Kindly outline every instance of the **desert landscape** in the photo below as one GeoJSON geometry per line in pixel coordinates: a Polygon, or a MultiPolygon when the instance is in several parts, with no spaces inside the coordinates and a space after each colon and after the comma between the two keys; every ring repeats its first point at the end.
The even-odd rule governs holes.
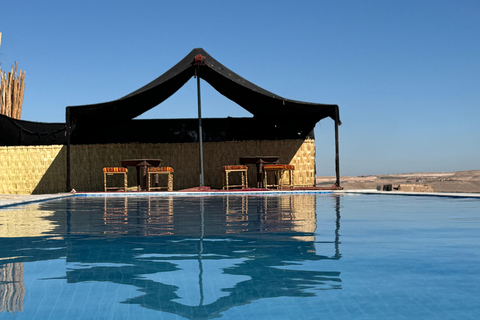
{"type": "MultiPolygon", "coordinates": [[[[382,175],[350,176],[341,176],[341,186],[344,190],[365,189],[372,189],[383,188],[384,185],[416,184],[423,185],[428,185],[432,187],[434,192],[462,192],[480,193],[480,170],[468,170],[470,171],[447,172],[429,172],[409,173],[382,175]]],[[[327,187],[332,185],[335,181],[335,177],[316,177],[316,185],[319,187],[327,187]]]]}

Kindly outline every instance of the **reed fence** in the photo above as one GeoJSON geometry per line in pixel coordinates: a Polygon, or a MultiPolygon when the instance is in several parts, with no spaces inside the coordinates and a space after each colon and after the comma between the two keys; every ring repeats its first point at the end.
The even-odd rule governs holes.
{"type": "MultiPolygon", "coordinates": [[[[175,169],[174,180],[174,190],[184,189],[199,186],[199,166],[198,143],[165,143],[153,144],[132,143],[126,144],[71,145],[71,177],[72,187],[78,191],[103,191],[103,177],[102,168],[106,166],[119,166],[122,160],[126,159],[147,158],[158,158],[163,160],[161,165],[170,166],[175,169]]],[[[0,146],[0,194],[36,194],[66,192],[66,145],[53,145],[51,146],[0,146]]],[[[295,165],[295,186],[315,186],[315,144],[313,138],[304,140],[246,141],[212,142],[204,143],[205,185],[215,188],[222,188],[222,166],[239,164],[239,157],[247,155],[279,155],[281,163],[291,164],[295,165]]],[[[254,165],[249,165],[248,176],[249,185],[254,187],[256,179],[256,169],[254,165]]],[[[129,168],[128,183],[130,187],[136,186],[136,173],[134,168],[129,168]]]]}
{"type": "Polygon", "coordinates": [[[25,85],[25,71],[19,70],[18,71],[17,62],[15,62],[15,67],[12,66],[10,72],[4,72],[0,67],[0,114],[8,116],[15,119],[20,119],[21,115],[24,95],[25,85]]]}

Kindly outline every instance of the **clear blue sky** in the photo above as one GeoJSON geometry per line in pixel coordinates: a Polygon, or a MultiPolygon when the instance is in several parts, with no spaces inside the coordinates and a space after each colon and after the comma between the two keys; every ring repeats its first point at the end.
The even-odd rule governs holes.
{"type": "MultiPolygon", "coordinates": [[[[342,123],[340,130],[341,175],[360,175],[425,171],[450,171],[480,169],[480,0],[445,0],[314,1],[104,1],[100,0],[66,1],[0,1],[0,30],[2,37],[0,60],[3,70],[7,70],[16,61],[26,73],[26,88],[22,116],[23,120],[43,122],[64,122],[65,107],[115,100],[137,89],[165,72],[194,48],[201,47],[223,64],[248,80],[285,98],[318,103],[339,104],[342,123]]],[[[168,100],[145,114],[141,118],[196,118],[196,83],[192,80],[168,100]]],[[[324,118],[315,128],[317,155],[317,175],[334,175],[334,122],[324,118]]],[[[212,89],[207,83],[202,82],[202,112],[204,117],[249,116],[247,112],[212,89]]]]}

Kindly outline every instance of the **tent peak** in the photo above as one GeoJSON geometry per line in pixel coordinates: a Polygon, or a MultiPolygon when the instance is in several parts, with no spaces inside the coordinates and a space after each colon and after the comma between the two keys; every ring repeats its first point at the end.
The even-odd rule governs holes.
{"type": "Polygon", "coordinates": [[[329,117],[335,120],[338,105],[305,102],[287,99],[266,90],[248,81],[223,65],[206,52],[203,48],[195,48],[175,65],[159,77],[128,95],[113,101],[91,105],[70,107],[70,116],[79,120],[89,121],[93,119],[102,120],[131,120],[162,103],[181,88],[191,78],[198,75],[221,94],[234,102],[256,117],[263,118],[294,118],[314,124],[324,118],[329,117]]]}

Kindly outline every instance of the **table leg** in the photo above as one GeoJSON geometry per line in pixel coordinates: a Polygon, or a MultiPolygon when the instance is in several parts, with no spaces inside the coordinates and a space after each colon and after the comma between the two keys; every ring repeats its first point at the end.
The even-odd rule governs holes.
{"type": "Polygon", "coordinates": [[[140,166],[138,166],[136,167],[137,173],[137,191],[141,191],[141,179],[142,181],[141,176],[142,172],[140,171],[142,171],[140,166]]]}
{"type": "Polygon", "coordinates": [[[257,187],[259,188],[263,188],[263,163],[257,163],[257,187]]]}
{"type": "Polygon", "coordinates": [[[142,166],[142,178],[140,182],[141,182],[141,189],[142,191],[146,191],[147,189],[147,168],[148,166],[144,165],[146,166],[142,166]]]}

